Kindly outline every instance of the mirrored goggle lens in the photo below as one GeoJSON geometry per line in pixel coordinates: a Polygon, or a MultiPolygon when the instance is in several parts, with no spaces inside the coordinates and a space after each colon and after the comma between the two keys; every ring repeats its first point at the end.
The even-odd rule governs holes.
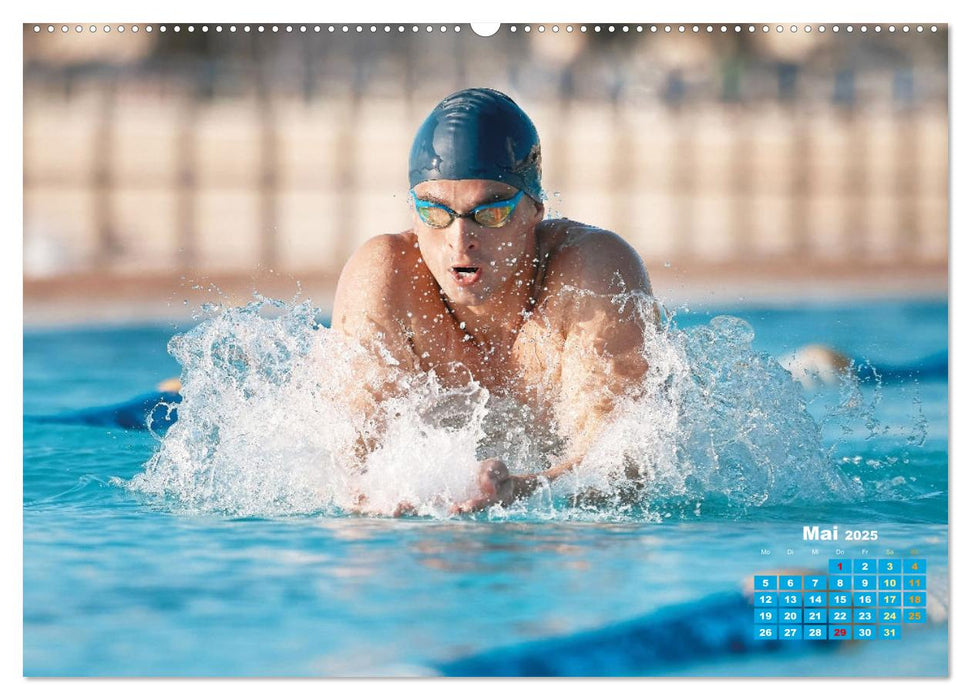
{"type": "Polygon", "coordinates": [[[503,204],[499,206],[492,206],[477,210],[474,215],[474,218],[477,223],[483,226],[492,228],[499,227],[506,223],[515,208],[514,204],[503,204]]]}
{"type": "Polygon", "coordinates": [[[419,215],[423,222],[431,227],[442,228],[446,227],[452,222],[452,216],[442,208],[418,205],[416,208],[419,215]]]}

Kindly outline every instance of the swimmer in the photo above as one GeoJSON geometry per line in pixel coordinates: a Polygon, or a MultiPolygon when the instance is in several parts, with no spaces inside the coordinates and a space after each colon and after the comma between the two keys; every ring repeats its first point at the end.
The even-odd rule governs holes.
{"type": "Polygon", "coordinates": [[[835,349],[821,344],[811,344],[803,347],[779,360],[781,365],[808,391],[820,385],[829,386],[836,386],[840,381],[841,377],[848,377],[853,365],[852,359],[835,349]]]}
{"type": "MultiPolygon", "coordinates": [[[[331,327],[366,348],[397,372],[435,373],[446,386],[461,386],[473,379],[494,395],[513,398],[529,408],[536,423],[555,425],[568,444],[562,458],[547,469],[530,474],[512,474],[502,461],[493,457],[479,463],[478,496],[452,506],[452,513],[474,512],[498,504],[507,505],[532,493],[542,484],[557,479],[580,463],[621,395],[635,392],[648,367],[642,353],[646,323],[658,323],[653,301],[650,319],[637,314],[634,304],[619,304],[616,295],[639,294],[651,299],[651,285],[643,263],[634,249],[617,234],[566,219],[544,220],[540,143],[533,121],[507,96],[492,89],[466,89],[446,97],[421,124],[410,151],[409,172],[413,226],[405,232],[374,237],[360,247],[345,266],[338,282],[331,327]]],[[[394,393],[394,381],[371,383],[357,400],[367,416],[377,415],[382,401],[394,393]]],[[[374,446],[361,439],[363,451],[374,446]]],[[[405,503],[398,513],[412,512],[405,503]]]]}

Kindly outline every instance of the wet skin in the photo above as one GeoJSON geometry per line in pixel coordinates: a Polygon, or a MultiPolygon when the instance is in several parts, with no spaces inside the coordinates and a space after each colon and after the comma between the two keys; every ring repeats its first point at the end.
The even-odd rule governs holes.
{"type": "MultiPolygon", "coordinates": [[[[484,460],[480,466],[480,497],[454,507],[455,512],[467,512],[515,500],[534,490],[542,478],[553,479],[578,464],[612,405],[611,397],[637,384],[647,367],[641,353],[644,329],[642,320],[620,309],[611,295],[651,291],[647,274],[637,253],[616,234],[567,220],[543,220],[543,207],[524,195],[504,227],[486,228],[467,218],[458,218],[441,230],[425,225],[415,212],[412,230],[370,238],[354,255],[340,274],[331,327],[368,348],[380,344],[406,372],[435,372],[446,386],[460,386],[473,378],[494,394],[514,398],[530,408],[534,420],[555,421],[562,433],[572,438],[566,459],[537,475],[513,475],[497,460],[484,460]]],[[[415,195],[463,214],[485,203],[509,199],[518,192],[507,184],[486,180],[428,181],[415,186],[415,195]]],[[[391,388],[371,386],[361,400],[363,411],[373,410],[391,388]]]]}

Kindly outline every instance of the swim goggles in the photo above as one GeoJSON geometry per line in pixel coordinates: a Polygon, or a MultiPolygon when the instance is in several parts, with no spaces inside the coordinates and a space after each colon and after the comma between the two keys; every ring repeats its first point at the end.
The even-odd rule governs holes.
{"type": "Polygon", "coordinates": [[[416,211],[423,222],[433,228],[447,228],[457,218],[468,218],[474,220],[478,224],[487,228],[498,228],[504,226],[508,221],[524,193],[520,191],[510,199],[481,205],[464,214],[459,214],[445,205],[420,199],[411,189],[410,193],[413,199],[416,211]]]}

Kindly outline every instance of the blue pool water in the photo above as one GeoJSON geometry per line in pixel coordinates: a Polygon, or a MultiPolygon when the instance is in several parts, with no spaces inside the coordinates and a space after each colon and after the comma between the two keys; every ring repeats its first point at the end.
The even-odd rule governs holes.
{"type": "MultiPolygon", "coordinates": [[[[924,359],[947,351],[947,303],[931,300],[763,309],[718,309],[746,320],[754,330],[753,349],[778,357],[809,343],[826,343],[876,367],[913,367],[915,378],[804,393],[809,411],[821,428],[825,464],[847,484],[845,497],[736,502],[712,497],[687,507],[655,503],[650,517],[567,518],[541,506],[509,517],[389,519],[341,515],[332,509],[261,515],[202,510],[130,487],[162,440],[149,432],[24,421],[24,674],[29,675],[356,675],[448,673],[485,654],[502,666],[543,640],[565,639],[562,672],[625,675],[942,675],[947,673],[948,429],[946,374],[919,374],[924,359]],[[709,597],[736,591],[754,572],[776,567],[823,568],[832,548],[813,554],[801,537],[802,524],[864,525],[879,531],[879,547],[917,553],[928,560],[929,582],[937,613],[929,624],[907,629],[899,642],[780,649],[726,648],[723,654],[687,653],[646,668],[622,645],[611,645],[610,626],[666,612],[690,617],[709,597]]],[[[49,415],[126,400],[181,372],[165,345],[187,326],[160,326],[26,330],[24,336],[24,414],[49,415]]],[[[718,314],[679,310],[674,320],[681,329],[703,328],[718,314]]],[[[846,545],[847,556],[859,555],[859,545],[846,545]]]]}

